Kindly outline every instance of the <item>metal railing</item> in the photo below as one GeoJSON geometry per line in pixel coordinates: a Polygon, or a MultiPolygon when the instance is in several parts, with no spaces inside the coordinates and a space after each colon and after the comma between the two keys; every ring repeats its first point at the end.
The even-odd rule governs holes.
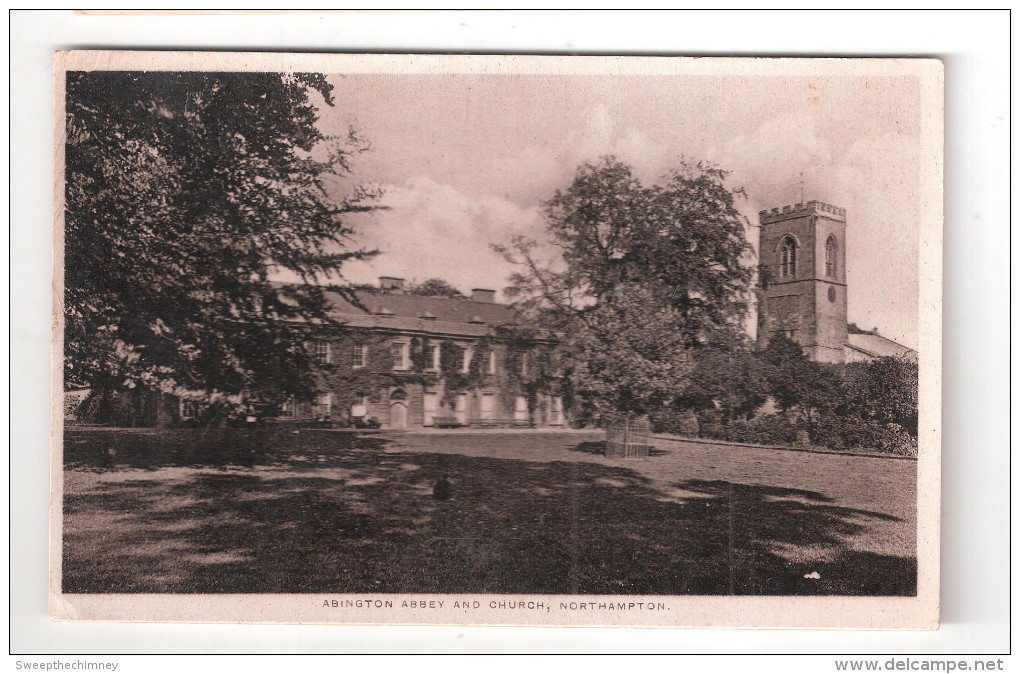
{"type": "Polygon", "coordinates": [[[625,458],[648,457],[650,449],[649,440],[651,428],[648,419],[634,419],[628,418],[608,423],[606,429],[606,457],[625,458]]]}

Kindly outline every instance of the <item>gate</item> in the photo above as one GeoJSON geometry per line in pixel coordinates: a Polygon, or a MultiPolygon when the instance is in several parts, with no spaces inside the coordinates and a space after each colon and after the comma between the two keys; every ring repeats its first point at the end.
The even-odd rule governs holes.
{"type": "Polygon", "coordinates": [[[607,426],[606,433],[606,457],[625,458],[648,457],[650,452],[648,441],[650,433],[650,422],[646,419],[632,419],[628,418],[622,420],[610,422],[607,426]]]}

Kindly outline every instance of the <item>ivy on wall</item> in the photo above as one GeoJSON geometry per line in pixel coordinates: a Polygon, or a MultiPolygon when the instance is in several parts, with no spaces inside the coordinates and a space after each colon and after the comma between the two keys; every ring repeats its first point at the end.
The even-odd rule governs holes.
{"type": "MultiPolygon", "coordinates": [[[[375,402],[381,401],[380,392],[389,387],[416,383],[430,388],[444,383],[442,404],[453,410],[459,394],[490,386],[497,389],[504,409],[514,411],[517,396],[527,398],[529,414],[546,413],[543,394],[561,395],[565,409],[569,394],[566,381],[563,355],[555,345],[537,340],[534,334],[523,330],[500,328],[495,336],[484,336],[471,343],[472,354],[465,371],[465,344],[453,340],[414,336],[409,342],[409,367],[405,370],[394,370],[393,335],[351,330],[320,336],[317,340],[330,342],[331,363],[318,365],[314,375],[317,390],[332,392],[334,409],[341,415],[361,398],[366,396],[375,402]],[[434,372],[430,352],[433,347],[439,350],[439,370],[434,372]],[[495,373],[488,372],[490,354],[494,354],[495,373]],[[356,352],[362,349],[365,355],[356,360],[356,352]],[[519,365],[526,359],[526,367],[519,365]],[[362,366],[354,367],[359,360],[362,366]]],[[[311,350],[314,339],[306,344],[311,350]]]]}
{"type": "Polygon", "coordinates": [[[392,339],[387,336],[360,331],[345,331],[320,337],[318,341],[327,341],[330,345],[331,362],[317,365],[315,374],[317,390],[332,392],[334,415],[343,414],[362,397],[369,397],[377,401],[379,391],[398,383],[391,349],[392,339]],[[357,351],[362,351],[360,368],[355,366],[357,351]]]}
{"type": "Polygon", "coordinates": [[[452,341],[445,340],[440,343],[440,371],[445,383],[444,394],[442,400],[443,404],[454,410],[457,395],[481,385],[475,373],[477,373],[477,368],[471,368],[478,355],[477,345],[467,372],[463,371],[465,348],[452,341]]]}
{"type": "Polygon", "coordinates": [[[498,329],[497,337],[502,345],[502,367],[496,368],[501,400],[506,410],[515,410],[517,396],[522,396],[526,398],[529,415],[533,416],[537,411],[544,415],[548,412],[543,394],[564,396],[565,353],[549,342],[540,340],[534,329],[516,327],[498,329]]]}

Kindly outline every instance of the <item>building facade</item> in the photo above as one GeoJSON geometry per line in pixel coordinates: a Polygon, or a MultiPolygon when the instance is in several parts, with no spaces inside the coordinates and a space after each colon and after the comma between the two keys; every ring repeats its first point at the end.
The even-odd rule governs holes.
{"type": "Polygon", "coordinates": [[[399,277],[381,277],[379,290],[356,292],[356,304],[336,294],[329,294],[331,317],[344,326],[334,334],[322,333],[309,345],[323,372],[338,371],[342,376],[323,375],[319,392],[311,400],[287,399],[275,413],[279,420],[328,420],[332,423],[378,423],[384,429],[407,430],[446,426],[461,427],[562,427],[567,424],[557,377],[548,358],[556,341],[551,335],[508,338],[519,319],[510,307],[495,302],[495,290],[475,288],[469,300],[407,294],[399,277]]]}
{"type": "Polygon", "coordinates": [[[803,348],[808,357],[818,362],[839,363],[893,356],[917,360],[915,351],[874,333],[848,329],[847,314],[846,239],[847,222],[845,209],[818,200],[759,211],[759,245],[758,342],[763,347],[776,333],[784,333],[803,348]]]}

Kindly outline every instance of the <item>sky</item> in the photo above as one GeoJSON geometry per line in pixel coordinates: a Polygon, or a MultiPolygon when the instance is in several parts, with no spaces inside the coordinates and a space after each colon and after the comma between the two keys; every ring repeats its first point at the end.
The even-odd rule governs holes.
{"type": "MultiPolygon", "coordinates": [[[[344,135],[351,126],[372,146],[354,159],[352,180],[382,187],[385,210],[352,219],[362,245],[382,251],[373,261],[347,264],[343,274],[349,281],[375,283],[378,276],[399,276],[413,281],[440,276],[467,293],[475,286],[503,290],[512,267],[490,249],[515,234],[543,235],[542,203],[570,183],[578,165],[610,153],[631,165],[642,182],[654,183],[681,159],[710,161],[731,172],[730,183],[747,191],[739,209],[756,225],[758,210],[806,200],[818,200],[847,208],[848,319],[916,349],[918,341],[918,272],[920,125],[918,81],[910,77],[815,77],[607,76],[484,74],[331,74],[336,106],[323,108],[319,125],[325,133],[344,135]]],[[[757,247],[757,227],[747,231],[750,242],[757,247]]]]}

